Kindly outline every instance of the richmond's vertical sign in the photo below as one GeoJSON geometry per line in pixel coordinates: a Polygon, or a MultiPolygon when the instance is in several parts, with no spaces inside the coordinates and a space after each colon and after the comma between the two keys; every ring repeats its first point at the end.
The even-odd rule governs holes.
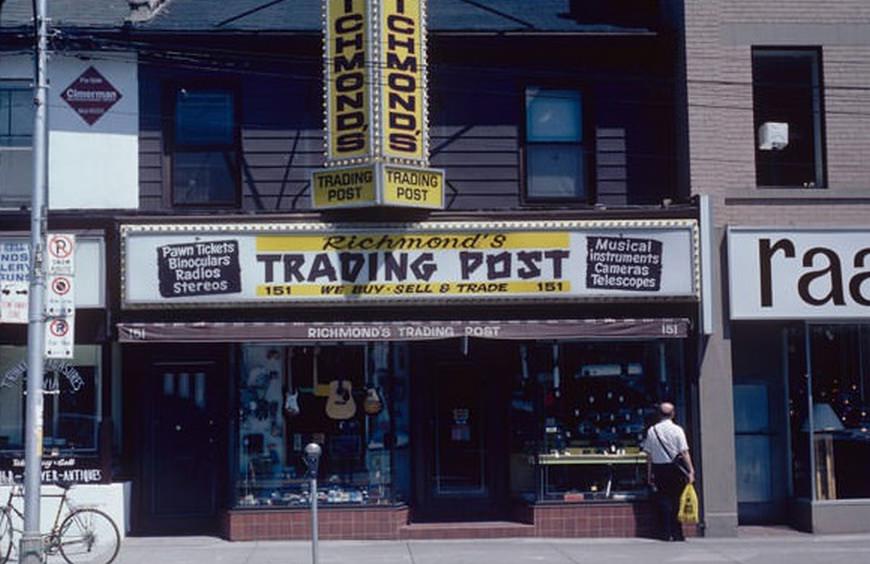
{"type": "Polygon", "coordinates": [[[423,5],[420,0],[382,0],[381,21],[381,52],[384,58],[380,80],[382,87],[382,113],[385,117],[383,139],[385,144],[383,150],[385,156],[414,160],[425,166],[428,155],[424,133],[426,126],[426,101],[425,74],[422,67],[425,62],[425,43],[422,32],[422,23],[425,19],[423,12],[423,5]]]}
{"type": "Polygon", "coordinates": [[[324,0],[324,27],[325,139],[326,169],[312,174],[312,207],[320,209],[377,206],[399,206],[438,209],[443,207],[443,171],[428,168],[428,126],[426,60],[426,0],[324,0]]]}
{"type": "Polygon", "coordinates": [[[338,164],[346,164],[352,159],[368,159],[373,156],[371,143],[372,89],[374,67],[369,47],[371,31],[367,10],[367,0],[326,0],[327,22],[325,49],[326,53],[324,78],[326,83],[327,109],[327,159],[338,164]]]}

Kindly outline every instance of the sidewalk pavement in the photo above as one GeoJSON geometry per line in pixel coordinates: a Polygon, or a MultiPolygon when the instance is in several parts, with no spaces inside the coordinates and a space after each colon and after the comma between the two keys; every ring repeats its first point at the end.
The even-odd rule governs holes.
{"type": "MultiPolygon", "coordinates": [[[[320,543],[319,560],[321,564],[515,564],[536,563],[559,564],[652,564],[656,563],[705,564],[725,563],[772,564],[857,564],[870,562],[870,535],[845,535],[827,536],[802,534],[791,531],[768,533],[746,534],[734,539],[691,539],[684,543],[668,543],[645,539],[522,539],[427,541],[331,541],[320,543]]],[[[230,542],[208,537],[126,538],[117,562],[123,564],[311,564],[310,542],[230,542]]]]}

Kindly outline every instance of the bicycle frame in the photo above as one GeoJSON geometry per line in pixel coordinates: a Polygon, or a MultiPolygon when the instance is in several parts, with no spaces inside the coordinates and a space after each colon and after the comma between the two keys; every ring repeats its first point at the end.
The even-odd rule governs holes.
{"type": "MultiPolygon", "coordinates": [[[[46,534],[40,531],[40,535],[46,537],[50,537],[57,532],[62,520],[62,516],[71,514],[75,509],[70,502],[68,496],[69,488],[62,488],[62,494],[46,493],[41,493],[40,499],[53,498],[60,499],[52,526],[46,534]],[[64,506],[67,510],[64,514],[64,506]]],[[[20,529],[15,526],[15,521],[12,517],[13,513],[19,521],[23,522],[24,518],[23,509],[19,510],[13,502],[17,498],[24,498],[23,485],[17,484],[11,487],[6,503],[0,507],[0,511],[7,512],[10,517],[10,528],[13,536],[23,534],[23,525],[20,529]]]]}

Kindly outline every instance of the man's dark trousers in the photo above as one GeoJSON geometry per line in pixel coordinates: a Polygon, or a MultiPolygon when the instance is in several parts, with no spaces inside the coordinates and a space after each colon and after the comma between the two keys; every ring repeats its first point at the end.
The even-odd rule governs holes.
{"type": "Polygon", "coordinates": [[[674,464],[653,464],[653,477],[657,492],[655,496],[655,503],[661,527],[661,539],[684,541],[682,527],[677,518],[679,507],[679,499],[687,481],[682,471],[674,464]]]}

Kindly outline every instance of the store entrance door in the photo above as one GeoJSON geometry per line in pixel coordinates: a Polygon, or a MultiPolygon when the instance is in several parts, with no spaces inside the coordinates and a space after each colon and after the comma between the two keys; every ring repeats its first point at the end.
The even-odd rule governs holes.
{"type": "Polygon", "coordinates": [[[473,357],[430,363],[425,393],[417,397],[423,399],[419,409],[423,415],[416,444],[420,460],[425,470],[422,480],[418,480],[418,499],[412,515],[415,521],[499,520],[506,517],[508,511],[507,476],[508,460],[507,443],[507,423],[508,379],[494,364],[494,357],[479,353],[473,357]]]}
{"type": "Polygon", "coordinates": [[[155,534],[216,533],[219,529],[218,512],[222,504],[221,495],[225,472],[224,442],[226,410],[224,378],[216,361],[154,362],[145,383],[146,404],[144,425],[145,455],[142,462],[142,479],[139,502],[140,531],[155,534]]]}

